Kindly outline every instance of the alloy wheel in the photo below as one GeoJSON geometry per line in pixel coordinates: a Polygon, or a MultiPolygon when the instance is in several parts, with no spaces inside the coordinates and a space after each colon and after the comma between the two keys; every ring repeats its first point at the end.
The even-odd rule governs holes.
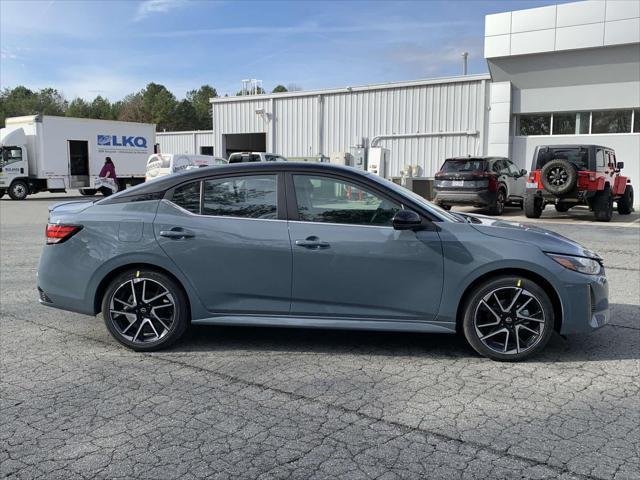
{"type": "Polygon", "coordinates": [[[547,178],[550,184],[557,186],[563,186],[567,181],[569,176],[566,170],[562,167],[555,167],[548,173],[547,178]]]}
{"type": "Polygon", "coordinates": [[[501,354],[519,354],[531,350],[540,340],[547,325],[541,301],[531,292],[523,288],[515,287],[501,287],[491,291],[482,298],[475,309],[473,323],[478,339],[488,348],[494,352],[501,354]]]}
{"type": "Polygon", "coordinates": [[[169,333],[176,318],[177,312],[175,300],[170,291],[158,281],[143,277],[129,280],[121,284],[114,292],[109,302],[109,311],[111,322],[118,334],[128,341],[141,344],[155,342],[163,338],[169,333]]]}

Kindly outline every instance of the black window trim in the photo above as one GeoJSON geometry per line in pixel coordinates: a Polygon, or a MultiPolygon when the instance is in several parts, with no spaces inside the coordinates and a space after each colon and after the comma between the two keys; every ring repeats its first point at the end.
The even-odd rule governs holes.
{"type": "Polygon", "coordinates": [[[166,191],[162,199],[167,201],[181,210],[192,215],[210,218],[221,218],[243,220],[253,220],[276,221],[286,220],[286,197],[284,183],[283,172],[273,171],[268,171],[264,172],[234,172],[227,174],[220,174],[187,181],[181,183],[173,186],[166,191]],[[276,206],[276,218],[261,218],[239,217],[224,215],[215,215],[203,214],[204,196],[204,182],[211,180],[222,180],[235,177],[262,176],[275,176],[276,176],[277,199],[276,206]],[[173,195],[176,189],[194,183],[199,183],[199,204],[198,213],[192,212],[173,202],[173,195]]]}

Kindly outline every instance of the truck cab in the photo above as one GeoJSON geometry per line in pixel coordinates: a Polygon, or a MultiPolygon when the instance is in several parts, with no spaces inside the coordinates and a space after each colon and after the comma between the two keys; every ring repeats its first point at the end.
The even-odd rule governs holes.
{"type": "Polygon", "coordinates": [[[0,136],[0,198],[8,193],[11,198],[17,200],[25,199],[29,192],[29,175],[28,152],[26,144],[26,135],[22,129],[7,131],[9,129],[2,129],[0,136]]]}

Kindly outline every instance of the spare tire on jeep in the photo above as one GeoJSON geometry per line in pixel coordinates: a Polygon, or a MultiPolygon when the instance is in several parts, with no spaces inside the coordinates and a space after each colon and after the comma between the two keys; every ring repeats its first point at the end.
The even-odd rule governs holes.
{"type": "Polygon", "coordinates": [[[548,162],[542,167],[540,176],[542,184],[546,191],[554,195],[563,195],[572,191],[577,184],[578,176],[576,168],[573,164],[566,160],[562,159],[553,159],[548,162]]]}

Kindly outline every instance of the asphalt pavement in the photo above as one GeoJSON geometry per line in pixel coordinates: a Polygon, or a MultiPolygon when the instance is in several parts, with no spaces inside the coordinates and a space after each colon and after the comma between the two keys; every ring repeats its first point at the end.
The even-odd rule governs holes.
{"type": "MultiPolygon", "coordinates": [[[[124,349],[109,336],[100,316],[95,318],[39,306],[35,289],[37,260],[43,246],[48,204],[69,198],[41,193],[22,202],[0,199],[0,476],[8,478],[140,478],[423,479],[427,478],[640,479],[640,219],[636,213],[607,224],[591,223],[588,212],[577,210],[561,216],[547,209],[538,224],[574,239],[603,255],[610,283],[612,322],[593,334],[563,338],[555,335],[543,353],[524,363],[498,363],[479,357],[459,336],[439,335],[254,328],[195,327],[173,349],[145,355],[124,349]]],[[[518,209],[508,209],[505,219],[524,221],[518,209]]]]}

